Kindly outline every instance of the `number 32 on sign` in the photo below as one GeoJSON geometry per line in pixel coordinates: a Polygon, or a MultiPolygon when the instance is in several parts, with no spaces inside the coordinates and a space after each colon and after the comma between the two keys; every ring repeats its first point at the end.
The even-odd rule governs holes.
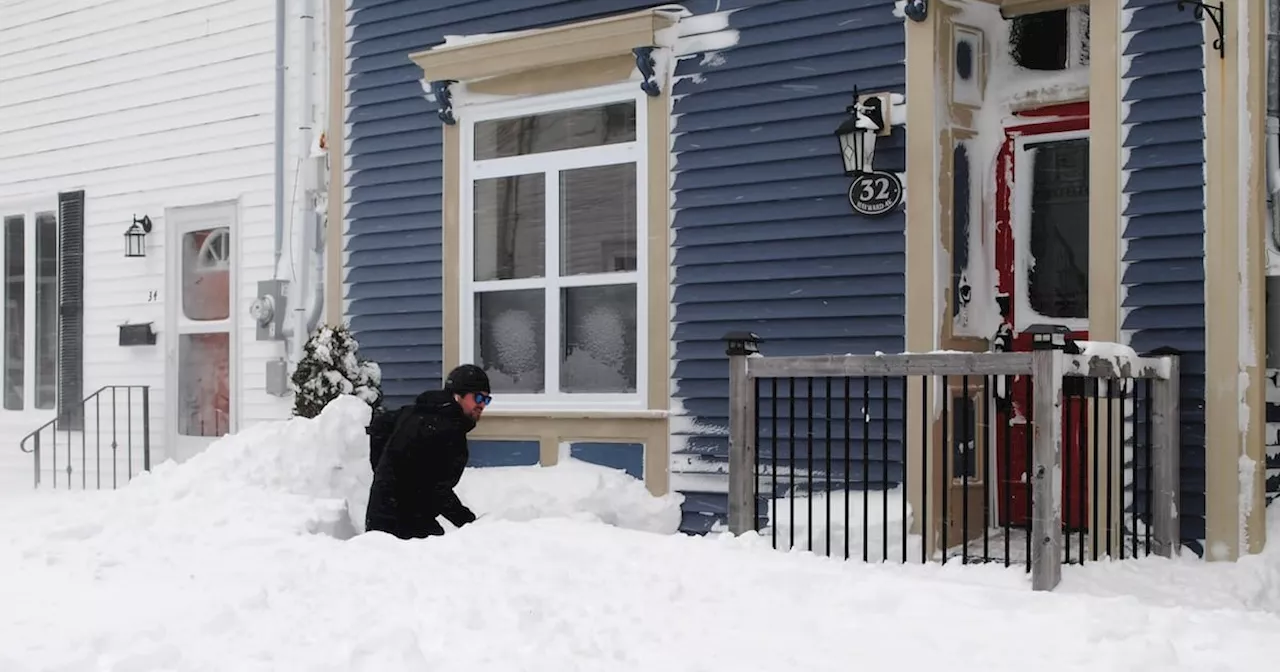
{"type": "Polygon", "coordinates": [[[856,213],[866,216],[883,216],[901,205],[903,194],[902,183],[894,173],[876,171],[859,175],[853,180],[848,193],[849,202],[856,213]]]}

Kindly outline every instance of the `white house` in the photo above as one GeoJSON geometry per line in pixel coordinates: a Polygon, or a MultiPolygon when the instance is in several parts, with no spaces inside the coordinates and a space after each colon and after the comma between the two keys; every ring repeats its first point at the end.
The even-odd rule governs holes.
{"type": "Polygon", "coordinates": [[[259,421],[289,417],[292,401],[285,378],[307,328],[323,318],[327,164],[323,131],[327,109],[326,2],[299,0],[0,0],[0,267],[4,272],[0,364],[0,470],[32,470],[32,451],[38,435],[42,486],[107,487],[142,469],[144,446],[149,446],[151,463],[188,458],[217,437],[259,421]]]}

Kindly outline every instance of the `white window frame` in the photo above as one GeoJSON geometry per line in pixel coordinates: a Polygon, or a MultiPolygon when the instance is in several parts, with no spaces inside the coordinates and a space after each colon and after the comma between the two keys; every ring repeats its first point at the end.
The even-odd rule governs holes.
{"type": "MultiPolygon", "coordinates": [[[[9,217],[22,216],[24,223],[24,303],[23,326],[24,337],[23,350],[23,409],[8,409],[3,406],[4,344],[7,340],[3,320],[3,312],[0,310],[0,412],[11,413],[38,413],[56,415],[59,379],[56,362],[54,376],[55,393],[53,407],[42,409],[36,407],[36,374],[38,363],[36,356],[37,323],[36,288],[38,277],[36,246],[36,215],[48,213],[53,215],[56,227],[60,231],[61,222],[58,198],[54,196],[0,205],[0,277],[7,282],[4,272],[4,264],[8,254],[4,223],[9,217]]],[[[60,317],[55,320],[55,363],[58,349],[57,339],[60,317]]],[[[3,287],[0,285],[0,307],[3,307],[3,287]]],[[[55,247],[55,263],[61,262],[55,247]]],[[[55,283],[55,294],[59,291],[55,283]]]]}
{"type": "Polygon", "coordinates": [[[496,290],[542,289],[546,292],[545,329],[544,393],[498,393],[495,410],[538,411],[596,411],[642,410],[647,407],[649,349],[648,280],[648,170],[647,97],[634,80],[617,84],[555,94],[470,104],[459,110],[460,143],[459,218],[461,248],[459,268],[459,351],[462,362],[475,362],[474,297],[477,292],[496,290]],[[559,277],[559,182],[553,175],[566,169],[634,163],[636,167],[636,271],[559,277]],[[560,393],[560,292],[561,288],[631,284],[636,286],[636,391],[632,393],[560,393]],[[543,172],[545,180],[546,223],[544,237],[546,277],[474,282],[473,180],[543,172]],[[476,161],[474,157],[474,127],[477,122],[629,101],[635,104],[636,138],[631,142],[476,161]]]}
{"type": "Polygon", "coordinates": [[[1088,129],[1022,135],[1014,141],[1014,188],[1010,198],[1014,241],[1015,283],[1014,332],[1021,332],[1034,323],[1066,326],[1073,331],[1087,332],[1089,328],[1089,318],[1054,318],[1040,315],[1032,308],[1029,297],[1029,275],[1031,260],[1030,242],[1031,192],[1034,174],[1027,146],[1065,140],[1088,139],[1090,135],[1088,129]]]}

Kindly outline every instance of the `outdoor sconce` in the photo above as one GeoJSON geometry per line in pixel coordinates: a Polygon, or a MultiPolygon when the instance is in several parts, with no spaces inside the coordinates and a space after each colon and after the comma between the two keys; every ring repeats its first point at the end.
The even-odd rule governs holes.
{"type": "Polygon", "coordinates": [[[1035,324],[1028,326],[1024,332],[1032,336],[1032,350],[1061,350],[1069,354],[1080,354],[1080,350],[1076,341],[1069,336],[1070,329],[1062,325],[1035,324]]]}
{"type": "Polygon", "coordinates": [[[125,257],[145,257],[146,252],[145,247],[145,239],[147,234],[151,232],[152,228],[152,223],[148,216],[138,219],[135,214],[132,225],[125,231],[125,257]]]}
{"type": "Polygon", "coordinates": [[[860,101],[856,86],[854,92],[854,102],[845,109],[849,115],[834,132],[839,144],[845,175],[851,177],[873,172],[873,162],[876,138],[886,130],[885,115],[881,98],[875,95],[860,101]]]}
{"type": "Polygon", "coordinates": [[[901,181],[895,173],[874,170],[876,137],[890,135],[893,98],[890,94],[878,94],[860,97],[855,86],[853,103],[845,109],[848,116],[835,131],[840,150],[845,176],[853,178],[848,194],[849,203],[856,214],[872,217],[880,217],[895,211],[902,202],[903,190],[901,181]]]}

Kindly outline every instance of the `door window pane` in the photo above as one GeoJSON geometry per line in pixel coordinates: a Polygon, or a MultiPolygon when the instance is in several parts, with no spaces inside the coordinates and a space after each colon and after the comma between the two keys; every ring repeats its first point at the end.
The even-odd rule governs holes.
{"type": "Polygon", "coordinates": [[[1047,142],[1030,146],[1027,155],[1032,164],[1033,183],[1031,191],[1030,253],[1027,289],[1031,307],[1042,316],[1056,318],[1088,318],[1089,237],[1089,144],[1087,138],[1047,142]]]}
{"type": "Polygon", "coordinates": [[[473,202],[474,248],[474,280],[479,281],[545,277],[545,184],[543,174],[531,174],[475,181],[473,202]]]}
{"type": "Polygon", "coordinates": [[[4,266],[5,280],[4,297],[5,301],[4,322],[5,335],[4,346],[4,408],[10,410],[22,410],[24,398],[25,296],[25,217],[13,216],[4,219],[4,266]]]}
{"type": "Polygon", "coordinates": [[[57,257],[58,235],[57,220],[53,212],[36,214],[36,241],[35,334],[35,407],[39,409],[51,409],[56,407],[57,386],[58,306],[57,257]]]}
{"type": "Polygon", "coordinates": [[[540,393],[545,391],[545,294],[543,289],[478,293],[475,297],[475,324],[477,364],[487,372],[495,393],[540,393]]]}
{"type": "Polygon", "coordinates": [[[228,433],[230,423],[229,348],[229,333],[182,334],[179,338],[178,388],[178,433],[184,436],[217,437],[228,433]]]}
{"type": "Polygon", "coordinates": [[[637,222],[636,167],[633,163],[561,171],[560,178],[561,276],[636,270],[637,222]]]}
{"type": "Polygon", "coordinates": [[[602,106],[558,111],[528,116],[482,121],[474,125],[474,160],[483,160],[630,142],[636,140],[635,101],[627,101],[602,106]]]}
{"type": "Polygon", "coordinates": [[[637,389],[636,370],[637,322],[636,285],[628,285],[564,288],[561,293],[560,387],[562,391],[573,393],[634,393],[637,389]]]}
{"type": "Polygon", "coordinates": [[[182,296],[183,314],[188,319],[196,321],[226,320],[230,314],[230,257],[231,251],[230,228],[218,227],[185,233],[182,240],[182,296]]]}

